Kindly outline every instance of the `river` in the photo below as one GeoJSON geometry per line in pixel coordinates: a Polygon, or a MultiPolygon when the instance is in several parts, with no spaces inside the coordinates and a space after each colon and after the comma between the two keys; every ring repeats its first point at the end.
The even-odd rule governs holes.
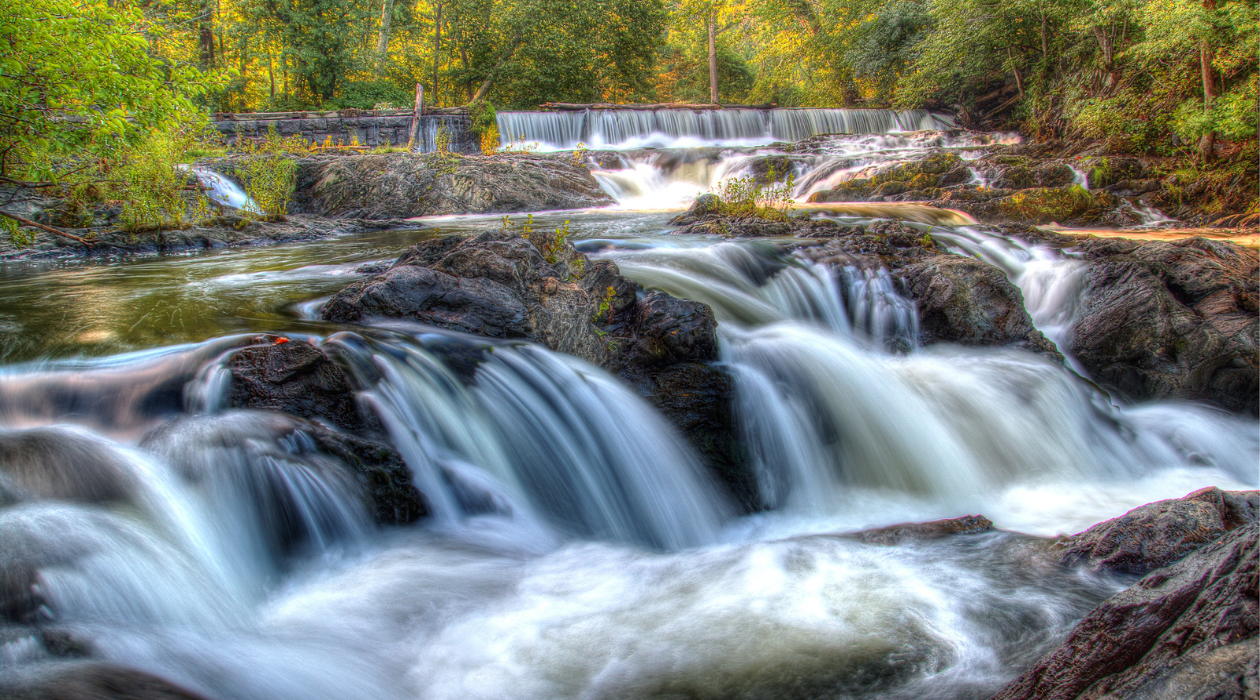
{"type": "MultiPolygon", "coordinates": [[[[578,249],[613,260],[638,283],[711,304],[719,321],[722,362],[736,378],[739,436],[756,470],[760,512],[741,515],[674,429],[642,399],[605,371],[530,343],[494,343],[425,327],[346,328],[314,320],[321,301],[416,240],[522,224],[526,215],[445,217],[418,221],[422,227],[297,244],[110,262],[68,262],[0,268],[0,584],[8,601],[30,594],[31,608],[10,607],[0,631],[0,668],[7,674],[55,673],[59,663],[39,641],[48,630],[70,636],[101,659],[156,674],[211,698],[986,698],[1060,640],[1085,613],[1130,580],[1058,567],[1045,554],[1046,536],[1074,532],[1145,503],[1206,487],[1254,488],[1260,444],[1254,421],[1188,403],[1119,405],[1082,380],[1062,343],[1075,311],[1083,264],[945,211],[836,205],[824,213],[846,223],[902,215],[956,251],[996,263],[1024,290],[1032,319],[1070,358],[1066,367],[1026,351],[915,345],[915,308],[884,272],[822,269],[786,255],[767,241],[671,235],[668,221],[688,199],[741,169],[730,155],[667,167],[635,142],[623,167],[596,174],[621,204],[606,209],[532,214],[534,227],[569,226],[578,249]],[[430,502],[432,516],[412,526],[378,529],[336,463],[297,437],[283,416],[223,410],[226,359],[264,331],[317,342],[349,368],[430,502]],[[1000,530],[966,537],[875,545],[844,534],[866,528],[983,512],[1000,530]],[[460,348],[491,349],[470,382],[444,360],[460,348]]],[[[845,169],[851,173],[926,147],[919,136],[857,136],[845,169]]],[[[802,198],[823,176],[816,163],[798,179],[802,198]]]]}

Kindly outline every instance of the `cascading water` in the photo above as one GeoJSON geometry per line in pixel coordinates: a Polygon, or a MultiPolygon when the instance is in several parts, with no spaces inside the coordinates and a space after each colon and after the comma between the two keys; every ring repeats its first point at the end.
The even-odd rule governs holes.
{"type": "MultiPolygon", "coordinates": [[[[150,672],[212,699],[736,697],[985,698],[1050,649],[1094,605],[1128,582],[1060,567],[1029,534],[1075,532],[1133,507],[1207,486],[1254,487],[1260,447],[1253,422],[1190,404],[1158,403],[1118,408],[1062,367],[1022,351],[915,346],[917,313],[887,269],[856,264],[829,267],[793,257],[769,242],[668,235],[667,215],[612,211],[572,213],[580,247],[643,285],[711,304],[719,323],[721,364],[733,378],[733,422],[763,512],[741,515],[690,447],[650,404],[604,370],[530,344],[497,342],[412,327],[349,328],[316,322],[311,311],[368,260],[390,259],[413,238],[364,235],[299,247],[238,250],[84,271],[80,277],[6,278],[0,324],[18,323],[2,349],[13,359],[41,358],[0,371],[0,694],[31,676],[57,677],[80,667],[46,640],[68,640],[94,661],[150,672]],[[374,415],[425,497],[429,518],[405,527],[375,527],[363,477],[322,447],[313,424],[276,413],[231,410],[231,358],[264,330],[315,342],[351,373],[361,405],[374,415]],[[980,512],[1010,532],[875,545],[845,531],[980,512]],[[199,323],[193,309],[208,309],[231,320],[199,323]],[[108,346],[90,345],[84,329],[116,339],[108,346]]],[[[1035,322],[1055,340],[1067,337],[1086,270],[1077,260],[1007,238],[954,212],[870,203],[829,210],[843,224],[896,215],[948,248],[998,264],[1021,286],[1035,322]]],[[[790,154],[799,193],[943,146],[970,157],[979,139],[927,133],[840,138],[834,152],[790,154]]],[[[668,187],[700,189],[750,172],[755,150],[713,148],[688,152],[624,152],[624,163],[642,169],[640,206],[668,187]]],[[[628,143],[649,128],[643,115],[604,114],[598,130],[628,143]]],[[[441,220],[445,230],[499,226],[498,216],[441,220]]],[[[556,141],[586,138],[565,114],[553,124],[556,141]]],[[[764,139],[779,128],[832,129],[819,113],[810,124],[762,125],[764,139]]]]}
{"type": "Polygon", "coordinates": [[[497,124],[502,145],[531,143],[548,150],[573,149],[580,143],[595,149],[675,148],[707,145],[746,146],[798,140],[819,134],[846,133],[854,134],[900,132],[953,127],[952,118],[922,110],[911,111],[830,109],[615,110],[593,109],[561,112],[497,112],[497,124]]]}
{"type": "Polygon", "coordinates": [[[219,173],[203,168],[190,168],[191,172],[208,192],[208,197],[217,204],[234,208],[247,212],[260,213],[259,209],[250,196],[241,189],[236,183],[219,173]]]}

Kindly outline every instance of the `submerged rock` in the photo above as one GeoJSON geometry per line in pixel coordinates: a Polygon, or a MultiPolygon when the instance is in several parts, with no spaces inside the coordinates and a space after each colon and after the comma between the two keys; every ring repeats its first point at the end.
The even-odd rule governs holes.
{"type": "Polygon", "coordinates": [[[858,532],[853,535],[866,544],[894,545],[909,541],[927,540],[956,535],[971,535],[993,531],[993,522],[982,515],[971,515],[955,518],[919,523],[905,523],[858,532]]]}
{"type": "Polygon", "coordinates": [[[1070,342],[1072,352],[1097,382],[1132,399],[1202,399],[1231,410],[1260,415],[1260,349],[1257,344],[1258,331],[1257,302],[1258,265],[1256,251],[1225,242],[1194,238],[1173,241],[1140,242],[1120,239],[1090,239],[1075,247],[1089,262],[1089,280],[1070,342]]]}
{"type": "Polygon", "coordinates": [[[107,663],[108,662],[56,662],[24,668],[20,671],[7,671],[4,680],[0,682],[0,697],[16,700],[206,700],[202,696],[156,676],[144,672],[107,663]]]}
{"type": "MultiPolygon", "coordinates": [[[[1117,700],[1182,700],[1188,698],[1256,698],[1257,688],[1258,577],[1257,570],[1260,524],[1253,521],[1232,530],[1168,567],[1154,570],[1132,586],[1104,602],[1081,621],[1061,645],[996,695],[993,700],[1081,700],[1107,698],[1117,700]]],[[[1147,532],[1148,539],[1153,540],[1157,533],[1147,532]]]]}

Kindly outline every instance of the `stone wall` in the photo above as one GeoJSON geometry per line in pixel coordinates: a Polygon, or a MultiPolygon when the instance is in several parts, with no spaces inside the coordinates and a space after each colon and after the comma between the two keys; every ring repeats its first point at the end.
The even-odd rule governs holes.
{"type": "MultiPolygon", "coordinates": [[[[296,135],[316,143],[324,143],[331,139],[333,144],[346,145],[356,142],[366,147],[389,146],[405,146],[408,142],[412,116],[409,111],[374,112],[350,110],[343,112],[321,113],[257,114],[217,114],[213,123],[230,144],[241,138],[265,138],[270,126],[274,125],[279,135],[286,137],[296,135]]],[[[436,151],[435,145],[440,128],[445,127],[450,139],[450,149],[457,152],[475,153],[480,151],[478,137],[470,131],[470,120],[465,113],[450,114],[431,114],[422,116],[420,152],[436,151]]]]}

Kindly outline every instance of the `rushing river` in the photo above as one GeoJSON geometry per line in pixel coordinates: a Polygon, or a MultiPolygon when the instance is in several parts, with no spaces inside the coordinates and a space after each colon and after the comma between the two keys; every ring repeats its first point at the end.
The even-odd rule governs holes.
{"type": "MultiPolygon", "coordinates": [[[[1055,644],[1090,608],[1129,582],[1057,567],[1037,537],[1077,531],[1139,505],[1209,486],[1255,488],[1259,443],[1255,422],[1186,403],[1116,406],[1071,370],[1023,351],[914,346],[916,315],[886,271],[823,269],[785,255],[771,242],[670,235],[667,222],[687,192],[711,186],[695,168],[675,176],[651,154],[600,178],[624,203],[604,210],[534,214],[535,226],[569,224],[579,249],[614,261],[640,284],[711,304],[719,320],[722,361],[735,375],[740,438],[756,471],[760,512],[742,516],[672,427],[623,383],[599,369],[528,343],[492,343],[425,327],[346,328],[313,320],[320,302],[359,276],[361,265],[394,259],[412,241],[503,226],[499,215],[433,218],[414,231],[356,235],[321,242],[116,262],[16,266],[0,270],[0,587],[7,606],[0,632],[0,670],[9,675],[57,673],[40,634],[67,634],[99,658],[151,672],[212,698],[985,698],[1055,644]],[[313,340],[348,368],[429,500],[432,516],[413,526],[379,530],[343,472],[278,414],[223,411],[226,358],[262,331],[313,340]],[[1002,531],[931,541],[870,545],[844,532],[970,513],[988,515],[1002,531]],[[485,357],[471,379],[451,369],[449,356],[468,350],[485,357]]],[[[847,222],[902,215],[954,250],[997,263],[1024,289],[1033,319],[1062,349],[1080,291],[1081,264],[945,212],[836,206],[825,214],[847,222]]],[[[900,137],[900,146],[865,150],[872,162],[918,145],[900,137]]],[[[704,177],[741,167],[718,159],[704,177]]]]}

